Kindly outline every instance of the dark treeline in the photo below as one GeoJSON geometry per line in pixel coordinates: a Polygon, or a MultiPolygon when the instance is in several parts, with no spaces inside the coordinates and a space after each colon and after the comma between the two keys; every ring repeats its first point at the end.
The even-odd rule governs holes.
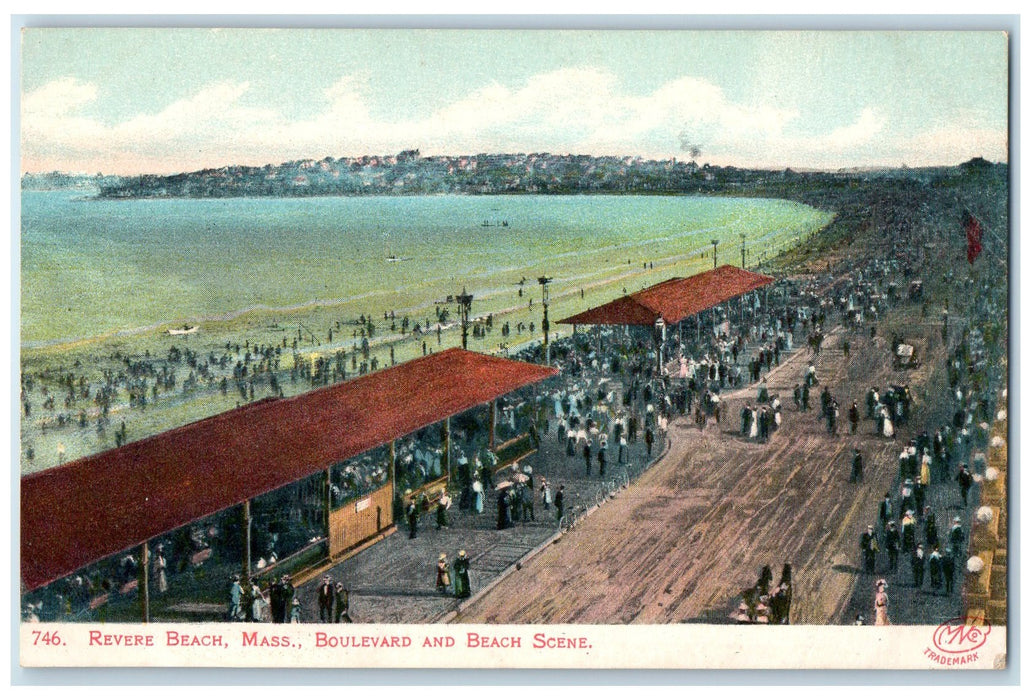
{"type": "Polygon", "coordinates": [[[144,175],[99,181],[101,198],[185,197],[189,198],[454,194],[563,194],[588,193],[785,195],[793,190],[831,189],[839,192],[874,179],[900,180],[919,186],[937,179],[955,177],[960,170],[1000,168],[978,158],[956,167],[865,171],[805,172],[790,170],[751,170],[676,160],[647,160],[636,157],[597,157],[585,155],[523,154],[489,154],[423,157],[416,149],[395,155],[294,161],[276,165],[223,167],[173,175],[144,175]]]}

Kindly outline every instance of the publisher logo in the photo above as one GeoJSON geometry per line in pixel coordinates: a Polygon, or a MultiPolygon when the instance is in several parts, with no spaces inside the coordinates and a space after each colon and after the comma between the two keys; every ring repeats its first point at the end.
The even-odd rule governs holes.
{"type": "Polygon", "coordinates": [[[967,618],[955,618],[940,625],[933,634],[932,641],[936,649],[946,654],[968,654],[984,645],[991,630],[990,624],[986,621],[981,625],[977,626],[968,623],[967,618]]]}

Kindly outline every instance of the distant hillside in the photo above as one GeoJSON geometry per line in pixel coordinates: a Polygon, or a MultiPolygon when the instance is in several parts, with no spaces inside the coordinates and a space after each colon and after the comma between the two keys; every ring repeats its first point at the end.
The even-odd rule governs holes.
{"type": "Polygon", "coordinates": [[[688,193],[773,194],[765,190],[781,190],[805,183],[842,183],[856,179],[901,178],[927,183],[960,170],[970,173],[1001,168],[979,158],[951,168],[876,170],[824,172],[784,170],[751,170],[675,160],[647,160],[636,157],[597,157],[584,155],[524,154],[488,154],[422,157],[417,149],[393,155],[296,160],[278,165],[250,166],[229,166],[167,176],[145,175],[131,177],[66,175],[59,173],[23,176],[23,189],[93,189],[103,198],[191,198],[467,194],[569,194],[580,193],[639,194],[688,193]]]}
{"type": "Polygon", "coordinates": [[[90,191],[98,193],[105,187],[118,187],[122,182],[123,178],[117,176],[70,174],[55,171],[48,173],[26,173],[21,180],[21,189],[32,191],[65,190],[73,190],[90,191]]]}

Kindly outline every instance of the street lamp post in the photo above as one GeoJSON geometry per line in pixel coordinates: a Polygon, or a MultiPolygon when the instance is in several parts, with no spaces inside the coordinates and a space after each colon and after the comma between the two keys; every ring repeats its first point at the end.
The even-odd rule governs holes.
{"type": "Polygon", "coordinates": [[[462,348],[467,349],[469,318],[473,296],[467,293],[464,287],[462,293],[457,296],[460,312],[462,332],[462,348]]]}
{"type": "Polygon", "coordinates": [[[655,322],[655,327],[657,343],[657,353],[658,373],[661,378],[662,375],[662,370],[663,364],[662,357],[664,345],[666,338],[666,325],[664,320],[660,316],[655,322]]]}
{"type": "MultiPolygon", "coordinates": [[[[743,232],[741,235],[741,251],[742,259],[741,268],[746,270],[746,236],[743,232]]],[[[740,303],[739,308],[740,316],[742,323],[744,318],[744,300],[743,296],[739,298],[740,303]]],[[[732,308],[728,301],[728,319],[732,308]]]]}
{"type": "Polygon", "coordinates": [[[549,333],[550,325],[548,317],[548,310],[549,300],[548,285],[553,279],[542,275],[537,279],[542,288],[542,299],[543,315],[542,328],[544,336],[544,350],[545,364],[550,366],[550,356],[549,333]]]}
{"type": "Polygon", "coordinates": [[[717,246],[720,240],[716,239],[711,239],[711,243],[713,247],[713,269],[716,269],[717,265],[717,246]]]}

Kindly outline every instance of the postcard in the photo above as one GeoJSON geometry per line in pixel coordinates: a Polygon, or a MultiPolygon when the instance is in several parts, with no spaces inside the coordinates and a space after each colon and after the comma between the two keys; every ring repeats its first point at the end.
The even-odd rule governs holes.
{"type": "Polygon", "coordinates": [[[1010,36],[1003,30],[426,29],[32,26],[20,31],[20,299],[19,660],[27,667],[1006,670],[1008,663],[1010,36]]]}

